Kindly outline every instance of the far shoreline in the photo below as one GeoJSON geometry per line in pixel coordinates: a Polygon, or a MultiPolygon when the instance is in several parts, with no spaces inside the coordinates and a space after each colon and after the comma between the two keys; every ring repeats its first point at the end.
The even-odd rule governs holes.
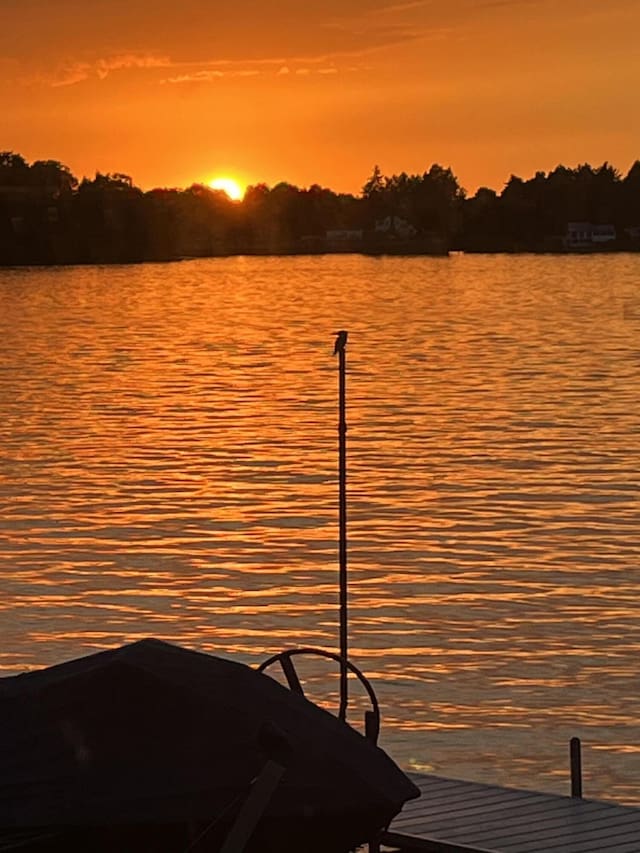
{"type": "Polygon", "coordinates": [[[176,264],[207,260],[223,260],[233,258],[305,258],[356,256],[376,259],[393,258],[402,258],[406,259],[429,258],[445,260],[461,256],[497,256],[581,257],[623,255],[640,255],[640,247],[616,248],[575,250],[537,250],[533,249],[507,250],[476,249],[472,250],[452,249],[446,252],[374,251],[298,251],[294,250],[272,251],[241,251],[168,258],[116,259],[79,260],[73,259],[49,262],[30,261],[7,263],[0,263],[0,270],[52,269],[98,267],[116,267],[176,264]]]}

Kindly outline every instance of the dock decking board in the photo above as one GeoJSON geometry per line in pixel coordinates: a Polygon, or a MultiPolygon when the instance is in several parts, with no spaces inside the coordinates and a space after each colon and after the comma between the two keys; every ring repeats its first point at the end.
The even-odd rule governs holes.
{"type": "MultiPolygon", "coordinates": [[[[587,809],[576,816],[569,813],[563,807],[563,803],[556,804],[552,803],[549,808],[545,808],[545,804],[537,804],[531,809],[527,807],[522,807],[505,815],[504,813],[495,816],[493,812],[479,812],[475,821],[476,828],[489,829],[494,827],[498,830],[503,829],[512,834],[514,830],[520,830],[525,816],[532,821],[538,816],[543,817],[547,826],[563,826],[578,820],[580,827],[587,827],[593,825],[600,827],[620,827],[626,824],[635,824],[637,819],[636,814],[616,813],[612,814],[610,809],[605,808],[596,810],[587,809]]],[[[431,823],[435,828],[440,822],[444,827],[458,822],[455,814],[447,814],[439,820],[434,818],[431,823]]],[[[393,825],[397,827],[415,822],[416,818],[408,815],[405,820],[399,820],[393,825]]],[[[475,812],[471,811],[462,816],[466,818],[473,816],[475,812]]]]}
{"type": "Polygon", "coordinates": [[[408,802],[391,824],[383,840],[391,846],[446,853],[555,853],[640,853],[640,808],[609,803],[455,780],[424,774],[408,774],[422,792],[418,799],[408,802]]]}

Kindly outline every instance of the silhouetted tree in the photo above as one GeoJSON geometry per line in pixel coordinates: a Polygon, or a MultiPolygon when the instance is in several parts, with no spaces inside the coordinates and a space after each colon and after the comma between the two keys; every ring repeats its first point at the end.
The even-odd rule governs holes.
{"type": "Polygon", "coordinates": [[[78,186],[78,182],[76,178],[67,167],[58,161],[50,160],[40,160],[33,162],[29,170],[29,182],[30,184],[50,191],[55,194],[69,193],[78,186]]]}
{"type": "Polygon", "coordinates": [[[384,217],[398,218],[405,221],[416,230],[417,234],[437,240],[444,246],[451,243],[460,226],[462,209],[465,194],[452,171],[434,163],[428,171],[420,175],[410,175],[404,172],[384,177],[377,166],[363,188],[363,198],[365,205],[365,226],[371,228],[384,217]]]}
{"type": "Polygon", "coordinates": [[[146,259],[146,232],[142,191],[132,185],[131,179],[121,173],[105,174],[97,172],[93,180],[83,179],[78,188],[76,199],[78,243],[82,260],[89,262],[132,262],[146,259]]]}
{"type": "Polygon", "coordinates": [[[462,215],[461,232],[458,236],[458,247],[468,251],[500,251],[505,248],[500,201],[496,192],[492,189],[485,187],[480,187],[474,196],[466,201],[462,209],[462,215]]]}
{"type": "Polygon", "coordinates": [[[634,163],[624,178],[607,162],[595,168],[586,162],[571,169],[561,164],[548,174],[540,170],[526,180],[512,174],[500,194],[483,186],[468,200],[452,170],[436,163],[420,175],[403,172],[386,177],[376,164],[359,197],[334,192],[315,183],[304,189],[282,181],[272,188],[262,183],[248,188],[242,202],[233,202],[223,193],[197,183],[185,189],[158,189],[143,193],[126,173],[98,173],[79,182],[65,165],[55,160],[39,160],[30,165],[19,153],[0,151],[0,263],[120,262],[224,254],[231,252],[267,252],[323,251],[326,233],[332,230],[350,230],[365,233],[364,245],[373,251],[428,251],[455,246],[471,251],[533,251],[562,248],[569,221],[616,225],[619,248],[640,248],[635,231],[640,224],[640,159],[634,163]]]}
{"type": "Polygon", "coordinates": [[[450,240],[458,230],[462,203],[465,197],[464,191],[459,185],[457,179],[450,168],[445,168],[437,164],[433,164],[428,173],[424,173],[421,181],[415,188],[415,215],[416,224],[424,231],[434,231],[450,240]]]}
{"type": "Polygon", "coordinates": [[[27,162],[21,155],[8,151],[0,152],[0,186],[25,186],[28,182],[29,166],[27,162]]]}
{"type": "Polygon", "coordinates": [[[640,226],[640,160],[636,160],[621,183],[620,196],[621,196],[620,207],[620,216],[623,226],[632,226],[636,227],[640,226]]]}
{"type": "Polygon", "coordinates": [[[362,190],[362,196],[365,202],[364,211],[365,217],[364,227],[374,227],[376,221],[382,219],[390,213],[390,207],[391,199],[388,190],[389,184],[389,180],[384,177],[377,163],[374,167],[371,175],[365,183],[362,190]]]}
{"type": "Polygon", "coordinates": [[[377,193],[383,192],[387,186],[387,182],[384,177],[377,163],[374,167],[371,175],[365,183],[362,190],[362,194],[365,198],[369,198],[377,193]]]}

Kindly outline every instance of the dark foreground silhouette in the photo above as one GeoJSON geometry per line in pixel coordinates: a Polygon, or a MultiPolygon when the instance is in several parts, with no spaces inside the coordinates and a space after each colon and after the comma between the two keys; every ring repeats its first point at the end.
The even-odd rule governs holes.
{"type": "Polygon", "coordinates": [[[564,251],[631,251],[640,249],[640,161],[636,161],[625,177],[606,163],[596,169],[587,164],[571,169],[560,165],[550,173],[539,172],[528,181],[512,175],[500,193],[483,186],[469,199],[451,170],[435,164],[422,174],[384,176],[376,166],[359,196],[339,194],[317,185],[302,189],[286,183],[250,186],[241,202],[232,202],[224,192],[196,184],[186,189],[139,190],[126,174],[100,174],[79,182],[66,166],[56,161],[28,162],[18,154],[0,151],[0,265],[140,262],[239,254],[272,254],[342,252],[362,252],[374,254],[445,254],[451,250],[487,252],[564,251]]]}
{"type": "Polygon", "coordinates": [[[244,665],[154,640],[143,641],[28,674],[0,679],[0,787],[0,848],[9,849],[14,844],[29,853],[119,853],[195,851],[219,852],[257,786],[274,783],[262,803],[246,853],[343,853],[373,838],[419,791],[382,750],[340,720],[263,674],[244,665]]]}

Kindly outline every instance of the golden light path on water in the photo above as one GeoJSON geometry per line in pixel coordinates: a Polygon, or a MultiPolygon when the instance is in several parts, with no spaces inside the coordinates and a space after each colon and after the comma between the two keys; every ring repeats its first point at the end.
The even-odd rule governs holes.
{"type": "MultiPolygon", "coordinates": [[[[367,258],[357,256],[217,259],[168,265],[0,270],[0,670],[7,675],[152,635],[254,664],[287,646],[337,647],[336,366],[331,354],[333,329],[349,328],[350,657],[372,679],[383,709],[382,743],[402,765],[465,778],[567,793],[569,737],[582,737],[586,794],[640,803],[640,691],[638,685],[640,563],[638,469],[640,450],[640,256],[367,258]]],[[[336,702],[337,674],[323,661],[309,661],[303,675],[312,695],[336,702]]],[[[356,721],[365,705],[354,695],[356,721]]]]}

